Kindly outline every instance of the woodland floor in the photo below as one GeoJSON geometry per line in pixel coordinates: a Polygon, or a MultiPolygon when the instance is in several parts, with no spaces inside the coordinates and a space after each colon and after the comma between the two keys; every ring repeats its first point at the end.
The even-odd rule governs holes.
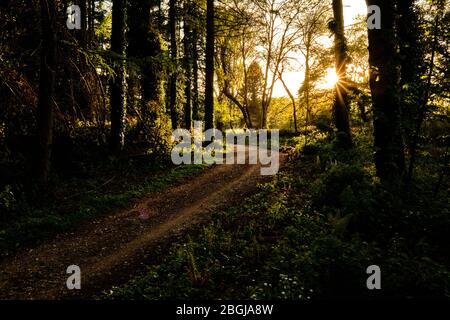
{"type": "MultiPolygon", "coordinates": [[[[62,234],[34,248],[25,249],[0,263],[0,299],[88,299],[114,286],[122,284],[131,278],[145,272],[147,266],[160,260],[176,238],[185,237],[188,231],[195,232],[195,227],[207,221],[213,212],[237,205],[245,201],[246,197],[255,192],[257,184],[271,178],[260,175],[260,165],[217,165],[207,169],[196,176],[185,179],[169,189],[149,194],[126,210],[117,211],[98,219],[81,223],[71,232],[62,234]],[[67,290],[66,281],[69,276],[65,271],[69,265],[78,265],[81,270],[81,290],[67,290]]],[[[280,154],[280,164],[285,163],[286,155],[280,154]]]]}

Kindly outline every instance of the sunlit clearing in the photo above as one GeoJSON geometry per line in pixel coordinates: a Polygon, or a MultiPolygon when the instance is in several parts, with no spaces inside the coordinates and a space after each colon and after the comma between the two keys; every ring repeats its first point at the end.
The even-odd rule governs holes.
{"type": "Polygon", "coordinates": [[[330,89],[334,88],[334,87],[339,80],[339,78],[334,68],[329,68],[328,70],[327,68],[326,74],[323,81],[323,88],[326,89],[330,89]]]}

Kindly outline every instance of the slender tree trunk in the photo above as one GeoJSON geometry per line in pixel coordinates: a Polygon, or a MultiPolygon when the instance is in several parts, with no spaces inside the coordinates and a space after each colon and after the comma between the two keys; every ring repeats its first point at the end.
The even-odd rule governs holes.
{"type": "Polygon", "coordinates": [[[295,97],[294,96],[289,89],[287,85],[282,77],[282,72],[279,73],[279,78],[286,92],[289,96],[293,105],[293,118],[295,133],[298,133],[297,118],[296,112],[296,108],[295,97]]]}
{"type": "Polygon", "coordinates": [[[199,78],[199,64],[198,41],[198,31],[196,26],[193,31],[192,42],[192,68],[193,78],[192,107],[192,116],[193,120],[200,121],[199,108],[200,108],[199,95],[199,88],[198,84],[199,78]]]}
{"type": "MultiPolygon", "coordinates": [[[[246,40],[243,36],[242,41],[241,52],[243,64],[244,82],[244,94],[243,92],[244,99],[243,108],[242,112],[244,117],[244,121],[248,129],[252,129],[254,128],[254,124],[251,118],[251,116],[249,110],[249,96],[248,98],[249,93],[248,84],[248,68],[246,63],[247,59],[246,46],[246,40]]],[[[247,32],[245,28],[244,33],[247,32]]]]}
{"type": "Polygon", "coordinates": [[[267,127],[267,102],[265,99],[262,103],[262,107],[261,122],[261,127],[262,129],[266,129],[267,127]]]}
{"type": "Polygon", "coordinates": [[[57,50],[56,25],[56,9],[54,0],[40,0],[41,18],[41,37],[42,42],[39,90],[38,111],[39,147],[39,159],[37,171],[37,178],[42,187],[46,187],[49,179],[51,155],[53,139],[54,115],[53,100],[55,84],[55,76],[57,64],[57,50]]]}
{"type": "Polygon", "coordinates": [[[248,109],[248,105],[244,105],[246,106],[243,106],[243,110],[242,110],[244,118],[244,121],[248,129],[254,129],[253,123],[249,112],[248,109]]]}
{"type": "Polygon", "coordinates": [[[335,33],[335,54],[336,70],[339,80],[335,86],[335,95],[333,111],[334,115],[334,120],[338,133],[338,140],[341,146],[347,148],[351,147],[352,143],[349,121],[349,101],[347,83],[347,76],[346,72],[347,62],[346,42],[344,30],[344,18],[342,0],[333,0],[333,9],[335,25],[334,35],[335,33]]]}
{"type": "Polygon", "coordinates": [[[228,88],[224,88],[223,93],[225,96],[239,108],[243,115],[245,124],[246,124],[247,128],[251,129],[252,128],[250,115],[249,114],[245,107],[240,103],[236,97],[235,97],[230,93],[228,88]]]}
{"type": "Polygon", "coordinates": [[[307,132],[311,115],[310,104],[310,45],[308,44],[306,49],[305,70],[304,88],[305,92],[305,102],[306,106],[305,123],[305,137],[307,136],[307,132]]]}
{"type": "Polygon", "coordinates": [[[269,82],[269,76],[270,66],[272,59],[272,55],[273,45],[275,30],[275,21],[273,13],[275,10],[274,6],[274,2],[272,0],[271,4],[269,24],[268,45],[264,81],[262,99],[262,112],[260,125],[263,130],[267,127],[267,111],[270,101],[269,103],[270,98],[267,89],[269,82]]]}
{"type": "Polygon", "coordinates": [[[113,0],[112,21],[111,50],[118,57],[114,67],[115,75],[114,79],[110,82],[111,92],[111,138],[110,145],[112,153],[117,153],[121,152],[124,146],[125,128],[126,104],[126,40],[125,36],[126,28],[126,22],[127,0],[113,0]]]}
{"type": "Polygon", "coordinates": [[[191,57],[192,51],[191,47],[192,45],[192,32],[189,19],[191,19],[191,3],[187,0],[186,0],[185,5],[184,33],[184,66],[186,79],[185,86],[185,105],[184,112],[185,128],[190,130],[192,126],[192,55],[191,57]]]}
{"type": "Polygon", "coordinates": [[[215,28],[214,23],[215,15],[214,4],[214,0],[207,0],[207,15],[206,46],[206,59],[205,92],[205,128],[210,129],[214,128],[214,60],[215,50],[214,46],[215,40],[215,28]]]}
{"type": "Polygon", "coordinates": [[[367,0],[367,5],[378,5],[382,11],[381,20],[381,29],[368,30],[369,44],[370,84],[372,95],[374,118],[374,137],[375,163],[378,177],[384,185],[398,184],[402,178],[405,168],[404,146],[402,137],[401,122],[400,90],[399,86],[400,78],[396,41],[395,26],[395,18],[394,3],[389,0],[367,0]]]}
{"type": "MultiPolygon", "coordinates": [[[[81,56],[82,55],[78,55],[77,60],[77,65],[76,70],[72,70],[72,72],[76,78],[74,84],[74,105],[78,107],[78,111],[80,116],[84,117],[88,113],[85,111],[91,110],[90,106],[91,100],[88,92],[86,92],[87,86],[85,81],[83,81],[83,77],[90,71],[87,64],[81,56]]],[[[80,8],[81,30],[74,30],[76,35],[77,40],[81,50],[86,51],[88,47],[88,17],[89,13],[88,6],[88,1],[84,0],[79,0],[76,2],[80,8]]],[[[74,115],[76,116],[76,112],[74,115]]]]}
{"type": "Polygon", "coordinates": [[[79,41],[81,45],[84,50],[87,46],[87,42],[88,26],[87,21],[88,23],[88,19],[87,19],[89,11],[88,10],[88,5],[86,1],[87,0],[78,0],[78,4],[80,8],[81,22],[81,30],[78,31],[79,39],[79,41]]]}
{"type": "Polygon", "coordinates": [[[91,47],[94,40],[95,34],[95,9],[96,11],[95,4],[95,0],[89,0],[89,15],[88,24],[89,28],[88,33],[88,38],[87,43],[89,49],[91,47]]]}
{"type": "Polygon", "coordinates": [[[177,100],[177,83],[178,79],[177,74],[178,71],[176,70],[178,55],[178,47],[176,27],[176,18],[177,20],[176,10],[177,0],[170,0],[169,5],[169,28],[170,36],[171,56],[173,65],[175,70],[172,70],[170,79],[169,98],[169,107],[171,116],[172,128],[174,129],[178,128],[178,123],[177,100]]]}

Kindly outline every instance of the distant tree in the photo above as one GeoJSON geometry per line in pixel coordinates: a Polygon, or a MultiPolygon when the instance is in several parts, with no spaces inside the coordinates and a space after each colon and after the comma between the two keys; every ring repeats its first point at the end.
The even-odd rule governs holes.
{"type": "Polygon", "coordinates": [[[217,45],[216,62],[217,68],[216,72],[221,93],[240,110],[244,123],[247,128],[253,128],[258,127],[260,119],[259,115],[260,103],[260,94],[262,91],[261,77],[258,84],[255,83],[255,75],[261,75],[261,68],[255,59],[248,65],[251,60],[256,58],[255,51],[255,38],[253,33],[248,25],[245,17],[245,10],[241,7],[235,7],[239,14],[229,16],[228,11],[223,10],[220,21],[226,19],[228,25],[218,25],[219,33],[216,40],[217,45]]]}
{"type": "Polygon", "coordinates": [[[172,128],[175,129],[178,127],[177,96],[178,68],[178,49],[177,26],[177,0],[169,0],[169,22],[170,44],[170,48],[171,56],[173,67],[171,71],[170,81],[169,96],[169,107],[171,116],[172,124],[172,128]]]}
{"type": "Polygon", "coordinates": [[[215,9],[214,0],[207,0],[207,17],[206,21],[207,25],[206,30],[206,60],[205,83],[205,128],[210,129],[214,128],[214,75],[215,37],[215,9]]]}
{"type": "Polygon", "coordinates": [[[151,124],[157,120],[151,105],[162,109],[164,105],[164,94],[163,83],[165,79],[164,68],[160,65],[163,58],[163,40],[161,36],[161,27],[158,23],[158,14],[153,12],[157,6],[159,1],[155,0],[129,0],[128,3],[128,51],[127,49],[128,58],[136,62],[138,75],[134,77],[139,79],[133,79],[129,77],[135,84],[140,79],[140,86],[141,90],[140,95],[141,99],[140,104],[140,120],[143,121],[142,126],[153,125],[151,124]]]}
{"type": "Polygon", "coordinates": [[[249,128],[253,128],[252,121],[249,110],[248,89],[247,85],[248,69],[247,71],[245,60],[238,59],[239,53],[235,52],[239,50],[236,45],[236,39],[227,35],[216,42],[220,42],[217,49],[217,56],[216,60],[219,67],[216,71],[223,95],[235,105],[241,111],[245,125],[249,128]]]}
{"type": "Polygon", "coordinates": [[[245,78],[245,92],[247,95],[246,99],[247,103],[248,113],[249,113],[250,123],[258,124],[258,120],[260,120],[261,113],[260,112],[260,108],[262,96],[263,89],[262,88],[264,75],[261,67],[255,59],[248,67],[246,72],[247,76],[245,78]]]}
{"type": "Polygon", "coordinates": [[[192,46],[194,45],[193,41],[193,37],[192,24],[193,16],[192,5],[191,0],[185,0],[184,3],[184,21],[183,19],[184,35],[183,43],[184,49],[184,60],[185,84],[184,83],[185,88],[184,92],[185,96],[184,113],[184,121],[186,130],[192,128],[192,80],[193,70],[192,55],[193,51],[192,46]]]}
{"type": "Polygon", "coordinates": [[[193,82],[192,91],[192,119],[196,121],[200,121],[200,108],[199,85],[199,74],[200,70],[199,66],[200,58],[198,46],[199,40],[199,35],[198,26],[194,26],[192,32],[192,42],[191,46],[192,52],[192,84],[193,82]]]}
{"type": "Polygon", "coordinates": [[[326,21],[329,19],[331,10],[328,3],[318,0],[309,0],[307,4],[302,5],[299,18],[296,22],[295,26],[299,33],[298,42],[298,49],[304,59],[304,75],[302,84],[299,91],[299,95],[302,99],[305,109],[305,128],[309,126],[312,111],[311,102],[311,95],[314,88],[314,82],[321,77],[324,71],[324,57],[328,56],[325,51],[321,42],[321,37],[327,32],[326,21]]]}
{"type": "Polygon", "coordinates": [[[119,153],[124,148],[125,128],[126,106],[126,53],[127,43],[125,35],[126,32],[127,0],[113,0],[112,19],[111,51],[114,55],[114,70],[115,74],[113,79],[110,84],[110,91],[111,95],[110,99],[111,105],[111,138],[110,145],[112,153],[119,153]]]}
{"type": "Polygon", "coordinates": [[[273,0],[254,0],[254,8],[255,21],[260,29],[260,44],[263,48],[262,57],[265,63],[263,85],[263,89],[261,103],[261,128],[267,128],[267,116],[276,83],[279,78],[279,73],[284,61],[289,58],[288,55],[295,50],[297,39],[299,35],[297,31],[294,27],[300,13],[300,9],[294,1],[288,0],[281,1],[273,0]]]}
{"type": "MultiPolygon", "coordinates": [[[[248,80],[250,68],[249,64],[257,63],[256,60],[257,33],[252,23],[252,13],[249,9],[249,3],[245,1],[240,2],[230,0],[222,2],[217,8],[216,29],[216,72],[220,93],[219,100],[223,94],[236,108],[237,107],[242,115],[242,119],[247,128],[253,128],[258,126],[259,118],[257,115],[260,105],[255,106],[252,115],[249,109],[250,105],[249,96],[248,80]]],[[[260,92],[263,84],[259,84],[260,92]]]]}
{"type": "Polygon", "coordinates": [[[55,0],[40,0],[41,20],[41,60],[39,86],[38,109],[39,144],[39,152],[37,174],[40,184],[45,187],[48,182],[50,170],[50,164],[53,140],[54,114],[54,99],[55,77],[57,66],[57,47],[56,14],[55,0]]]}
{"type": "Polygon", "coordinates": [[[308,128],[311,121],[312,114],[311,97],[314,86],[314,82],[318,80],[324,73],[324,67],[329,62],[324,60],[330,56],[324,49],[321,38],[327,33],[326,22],[330,17],[331,10],[329,4],[319,0],[308,0],[306,4],[302,5],[298,21],[296,21],[295,26],[299,34],[297,47],[304,60],[304,75],[302,84],[299,90],[300,103],[304,106],[305,112],[305,128],[308,128]]]}
{"type": "Polygon", "coordinates": [[[281,82],[283,86],[291,101],[293,109],[293,117],[294,129],[295,133],[298,133],[297,114],[296,99],[291,91],[288,86],[286,82],[284,81],[283,76],[284,68],[281,69],[279,73],[279,79],[281,82]]]}

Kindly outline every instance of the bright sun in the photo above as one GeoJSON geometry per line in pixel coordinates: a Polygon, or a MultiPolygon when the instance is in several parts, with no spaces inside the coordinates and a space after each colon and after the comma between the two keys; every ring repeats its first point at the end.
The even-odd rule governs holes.
{"type": "Polygon", "coordinates": [[[334,88],[334,87],[339,80],[339,78],[334,68],[329,68],[326,70],[326,74],[323,81],[323,87],[326,89],[330,89],[334,88]]]}

